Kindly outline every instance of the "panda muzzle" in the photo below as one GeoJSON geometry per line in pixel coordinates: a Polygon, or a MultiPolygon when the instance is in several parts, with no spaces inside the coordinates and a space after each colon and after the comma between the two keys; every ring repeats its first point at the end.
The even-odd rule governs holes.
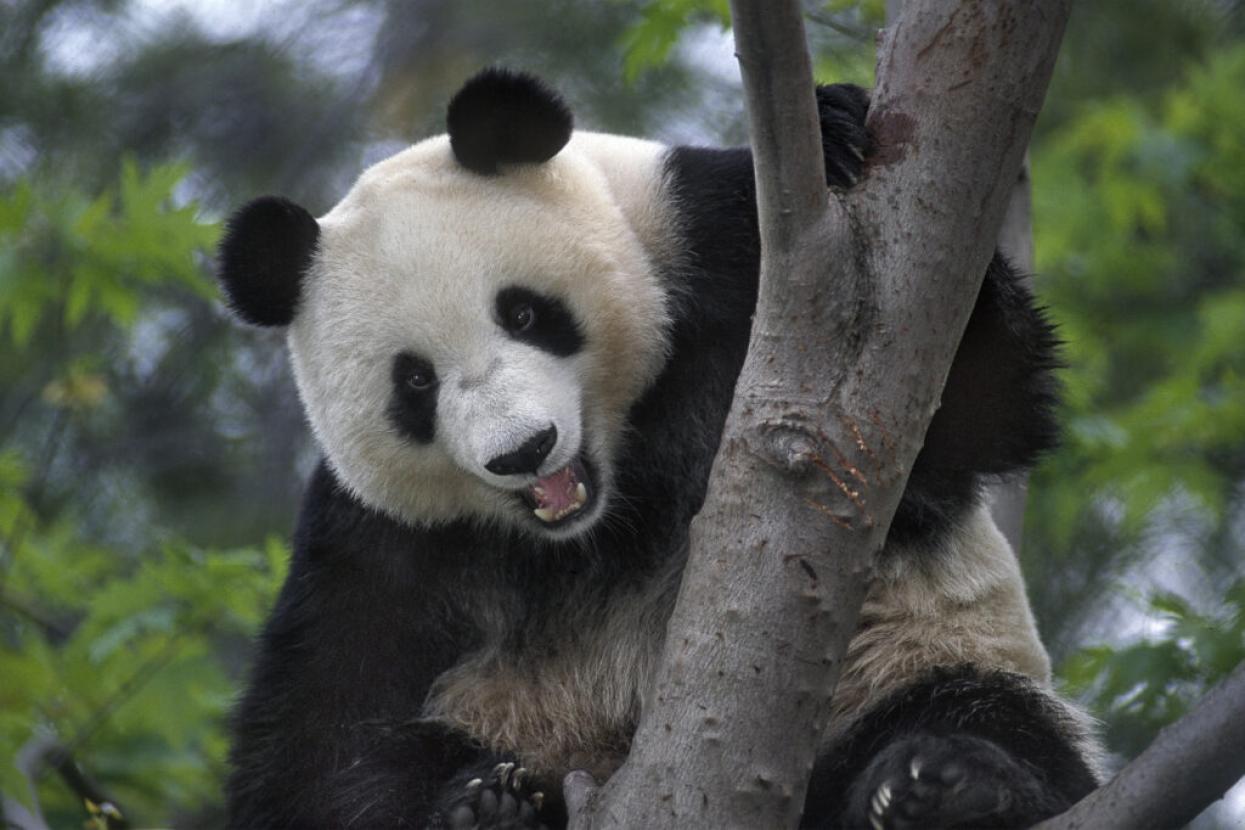
{"type": "Polygon", "coordinates": [[[537,518],[548,524],[553,524],[577,512],[587,504],[591,494],[589,488],[589,477],[583,464],[577,459],[565,467],[539,479],[524,493],[528,502],[537,518]]]}

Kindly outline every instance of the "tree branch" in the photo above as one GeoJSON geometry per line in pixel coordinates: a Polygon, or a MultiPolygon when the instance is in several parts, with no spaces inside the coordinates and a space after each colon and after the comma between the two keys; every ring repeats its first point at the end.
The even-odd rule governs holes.
{"type": "Polygon", "coordinates": [[[798,1],[732,0],[732,10],[753,139],[762,245],[761,286],[748,354],[709,483],[706,505],[691,527],[690,553],[653,694],[646,704],[627,763],[595,794],[583,775],[568,776],[566,791],[574,827],[794,827],[800,817],[809,774],[874,554],[881,548],[992,252],[1007,198],[1050,75],[1071,0],[914,1],[881,46],[870,125],[879,146],[863,184],[849,194],[831,194],[825,189],[821,143],[798,1]]]}
{"type": "Polygon", "coordinates": [[[805,12],[805,18],[816,24],[824,26],[841,35],[861,43],[871,42],[875,35],[875,30],[859,27],[844,23],[832,14],[813,10],[805,12]]]}
{"type": "Polygon", "coordinates": [[[112,830],[126,830],[128,823],[113,801],[79,768],[72,755],[51,733],[37,731],[19,750],[13,762],[26,784],[31,807],[27,807],[17,798],[0,792],[0,816],[6,827],[16,830],[49,830],[38,797],[37,782],[45,769],[52,769],[60,776],[66,785],[84,805],[93,822],[90,826],[112,830]]]}
{"type": "Polygon", "coordinates": [[[1239,665],[1226,680],[1215,687],[1183,718],[1162,730],[1154,742],[1107,784],[1090,794],[1068,811],[1037,826],[1034,830],[1129,830],[1142,827],[1178,827],[1187,824],[1245,775],[1245,664],[1239,665]]]}

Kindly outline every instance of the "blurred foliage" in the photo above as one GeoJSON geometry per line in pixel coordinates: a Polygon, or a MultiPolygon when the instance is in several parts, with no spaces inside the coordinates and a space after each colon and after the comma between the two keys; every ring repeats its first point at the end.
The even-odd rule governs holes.
{"type": "Polygon", "coordinates": [[[671,51],[679,41],[685,28],[693,21],[698,19],[713,22],[725,30],[730,24],[729,0],[667,0],[663,2],[650,2],[641,7],[638,19],[630,25],[623,39],[625,51],[623,74],[628,83],[634,84],[641,75],[662,66],[668,61],[671,51]]]}
{"type": "Polygon", "coordinates": [[[1086,694],[1114,752],[1130,758],[1245,657],[1245,636],[1245,442],[1245,200],[1245,41],[1245,21],[1237,4],[1148,2],[1081,7],[1033,154],[1034,217],[1039,285],[1066,342],[1065,445],[1034,474],[1026,520],[1025,566],[1036,613],[1070,687],[1086,694]],[[1075,60],[1098,71],[1070,73],[1065,66],[1075,60]]]}
{"type": "Polygon", "coordinates": [[[1143,750],[1162,727],[1183,716],[1208,688],[1223,679],[1245,659],[1245,581],[1237,581],[1225,594],[1222,608],[1210,613],[1198,613],[1184,597],[1160,591],[1149,598],[1146,611],[1160,619],[1160,631],[1154,636],[1119,647],[1102,645],[1081,649],[1064,663],[1060,673],[1069,690],[1087,699],[1106,724],[1106,739],[1114,749],[1130,757],[1143,750]]]}
{"type": "MultiPolygon", "coordinates": [[[[363,166],[440,127],[445,101],[466,75],[491,62],[528,68],[549,78],[574,102],[579,125],[685,142],[743,141],[743,119],[723,0],[284,0],[210,13],[187,1],[156,4],[134,0],[19,0],[0,10],[0,354],[0,795],[43,808],[53,826],[80,826],[88,815],[52,762],[41,765],[33,797],[13,762],[22,748],[51,739],[138,824],[220,827],[220,787],[226,747],[222,724],[253,634],[282,578],[284,547],[302,477],[314,459],[276,333],[231,326],[214,299],[207,267],[223,210],[266,191],[288,195],[317,213],[329,207],[363,166]]],[[[1076,7],[1032,150],[1039,289],[1068,342],[1066,443],[1033,478],[1024,552],[1033,605],[1068,682],[1105,716],[1112,748],[1129,755],[1241,657],[1245,526],[1245,148],[1245,20],[1238,0],[1099,0],[1076,7]]],[[[871,84],[876,29],[885,22],[883,0],[809,0],[805,6],[817,78],[871,84]]]]}
{"type": "Polygon", "coordinates": [[[227,649],[255,631],[284,574],[286,551],[280,542],[212,552],[153,527],[133,544],[111,542],[90,532],[90,493],[56,483],[55,459],[71,433],[85,434],[116,416],[113,385],[123,381],[97,350],[102,342],[131,335],[138,321],[165,302],[200,303],[213,293],[198,258],[217,238],[217,226],[200,221],[194,204],[175,206],[173,192],[187,171],[179,166],[155,166],[146,171],[127,159],[115,184],[94,195],[52,185],[38,174],[18,180],[0,198],[0,332],[6,341],[2,378],[31,367],[34,349],[48,356],[47,339],[61,342],[56,358],[43,364],[38,395],[26,401],[24,419],[37,410],[47,421],[33,429],[12,429],[0,454],[0,723],[0,791],[32,808],[37,801],[52,826],[80,825],[86,815],[80,798],[43,764],[27,779],[15,764],[20,747],[50,735],[64,753],[107,784],[106,793],[141,816],[170,817],[180,809],[216,805],[227,746],[222,727],[237,676],[227,649]]]}
{"type": "Polygon", "coordinates": [[[193,206],[175,210],[161,209],[185,171],[177,167],[156,168],[144,176],[132,161],[125,162],[116,191],[110,189],[91,199],[71,190],[55,190],[31,179],[19,180],[8,194],[0,196],[0,263],[6,277],[0,285],[0,331],[6,330],[13,347],[27,349],[36,329],[47,313],[62,313],[61,327],[70,333],[82,325],[87,314],[94,311],[115,326],[127,327],[135,323],[144,298],[141,288],[165,282],[180,284],[207,298],[213,291],[190,252],[210,247],[216,239],[215,227],[195,223],[193,206]]]}
{"type": "MultiPolygon", "coordinates": [[[[497,64],[523,68],[556,81],[559,89],[574,105],[576,124],[588,129],[646,135],[660,133],[669,114],[695,107],[712,79],[697,75],[695,68],[680,60],[652,60],[645,65],[649,71],[625,84],[619,65],[636,59],[626,52],[636,39],[629,31],[632,25],[652,14],[668,19],[656,5],[635,0],[512,0],[503,4],[490,0],[389,0],[382,4],[386,22],[377,35],[375,59],[379,80],[374,101],[379,116],[410,139],[443,130],[443,107],[464,79],[482,66],[497,64]]],[[[708,0],[703,4],[721,12],[726,0],[708,0]]],[[[661,57],[667,57],[675,41],[667,41],[661,57]]],[[[674,5],[692,6],[690,0],[673,0],[674,5]]]]}
{"type": "MultiPolygon", "coordinates": [[[[106,785],[106,791],[131,814],[144,817],[176,815],[177,811],[217,804],[227,748],[222,727],[238,677],[224,659],[223,640],[252,634],[284,574],[286,549],[274,540],[265,547],[207,551],[171,541],[137,557],[82,539],[67,518],[48,528],[30,519],[23,525],[6,521],[3,532],[18,539],[9,549],[2,605],[14,615],[0,653],[0,673],[6,681],[0,693],[0,746],[15,750],[37,734],[47,732],[106,785]]],[[[38,799],[52,826],[79,824],[82,812],[78,799],[55,777],[46,773],[38,782],[38,799]]],[[[14,751],[0,763],[0,790],[20,797],[28,787],[13,763],[14,751]]],[[[0,509],[30,515],[16,493],[22,480],[7,474],[0,509]]],[[[14,466],[10,456],[0,459],[9,474],[14,466]]]]}
{"type": "Polygon", "coordinates": [[[1026,562],[1040,619],[1059,645],[1083,635],[1085,625],[1111,636],[1099,613],[1102,581],[1157,575],[1160,586],[1208,601],[1218,599],[1217,586],[1241,573],[1245,550],[1242,522],[1245,510],[1245,272],[1245,142],[1245,105],[1239,92],[1245,82],[1245,45],[1237,37],[1221,45],[1209,43],[1205,55],[1160,89],[1113,94],[1071,110],[1036,143],[1033,163],[1039,285],[1066,342],[1065,444],[1035,475],[1027,524],[1026,562]]]}

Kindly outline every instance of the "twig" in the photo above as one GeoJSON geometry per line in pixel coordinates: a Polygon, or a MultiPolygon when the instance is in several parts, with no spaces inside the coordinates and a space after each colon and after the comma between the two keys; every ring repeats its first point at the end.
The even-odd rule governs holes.
{"type": "Polygon", "coordinates": [[[37,782],[48,769],[54,770],[83,804],[93,820],[91,826],[108,830],[125,830],[128,824],[113,800],[79,768],[72,755],[49,731],[37,731],[20,749],[14,759],[14,765],[25,780],[32,806],[28,808],[16,799],[5,796],[3,802],[5,824],[17,830],[49,830],[38,799],[37,782]]]}
{"type": "Polygon", "coordinates": [[[805,15],[807,19],[816,24],[824,26],[855,41],[862,43],[871,42],[875,36],[874,31],[845,23],[826,13],[817,11],[806,11],[805,15]]]}

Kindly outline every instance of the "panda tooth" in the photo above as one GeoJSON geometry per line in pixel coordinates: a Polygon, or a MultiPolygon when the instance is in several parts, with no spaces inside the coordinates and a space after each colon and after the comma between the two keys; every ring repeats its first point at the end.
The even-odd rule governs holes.
{"type": "Polygon", "coordinates": [[[872,799],[871,804],[873,812],[879,815],[884,814],[890,805],[892,798],[892,792],[888,781],[886,781],[876,790],[872,799]]]}
{"type": "Polygon", "coordinates": [[[534,509],[534,513],[538,518],[547,523],[555,521],[557,517],[554,512],[548,508],[541,507],[534,509]]]}
{"type": "Polygon", "coordinates": [[[575,497],[580,507],[587,501],[587,492],[585,484],[581,482],[577,484],[575,491],[575,497]]]}

